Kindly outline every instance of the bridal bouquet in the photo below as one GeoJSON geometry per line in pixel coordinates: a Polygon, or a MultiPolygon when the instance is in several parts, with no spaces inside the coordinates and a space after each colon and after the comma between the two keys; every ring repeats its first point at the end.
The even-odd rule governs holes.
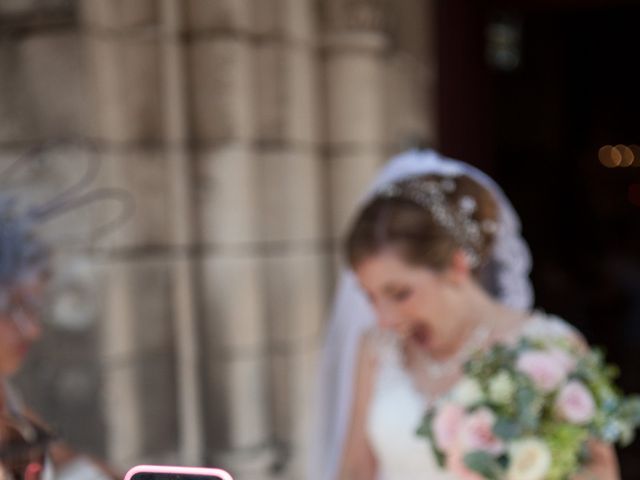
{"type": "Polygon", "coordinates": [[[635,428],[640,422],[640,398],[623,397],[614,386],[613,380],[618,373],[614,367],[605,364],[602,353],[596,350],[586,351],[565,338],[537,339],[524,338],[515,346],[498,345],[486,352],[478,352],[464,367],[464,376],[445,399],[427,412],[417,434],[428,438],[439,464],[466,480],[566,480],[588,461],[587,439],[594,439],[625,445],[632,441],[635,428]]]}

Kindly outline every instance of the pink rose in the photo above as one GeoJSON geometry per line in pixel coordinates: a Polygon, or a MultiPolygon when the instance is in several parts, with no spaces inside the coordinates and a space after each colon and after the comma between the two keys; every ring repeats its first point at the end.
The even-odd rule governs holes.
{"type": "Polygon", "coordinates": [[[454,474],[457,479],[464,480],[484,480],[484,477],[472,470],[468,468],[464,462],[464,456],[465,454],[458,445],[449,452],[446,458],[446,469],[450,472],[454,474]]]}
{"type": "Polygon", "coordinates": [[[433,420],[433,432],[436,445],[440,450],[447,451],[452,448],[457,439],[464,415],[464,409],[459,405],[452,403],[447,403],[439,408],[433,420]]]}
{"type": "Polygon", "coordinates": [[[558,396],[555,404],[557,412],[565,419],[570,422],[576,424],[583,424],[589,422],[595,414],[595,403],[592,395],[581,381],[572,380],[563,387],[558,396]]]}
{"type": "Polygon", "coordinates": [[[493,428],[496,419],[493,412],[485,408],[481,408],[468,415],[464,420],[462,425],[460,439],[463,450],[467,452],[479,450],[487,452],[493,455],[498,455],[504,451],[504,445],[502,441],[494,435],[493,428]]]}
{"type": "Polygon", "coordinates": [[[558,367],[562,369],[565,373],[567,375],[575,370],[577,364],[577,360],[571,355],[567,352],[563,350],[559,349],[553,349],[548,352],[556,363],[558,367]]]}
{"type": "Polygon", "coordinates": [[[550,392],[557,388],[566,378],[573,366],[570,361],[570,357],[559,350],[553,350],[551,351],[527,351],[521,354],[517,360],[516,368],[530,377],[536,386],[544,392],[550,392]]]}

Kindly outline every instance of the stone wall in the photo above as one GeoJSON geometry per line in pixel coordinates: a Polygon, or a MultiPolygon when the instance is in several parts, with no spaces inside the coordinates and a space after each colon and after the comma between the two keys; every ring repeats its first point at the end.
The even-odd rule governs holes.
{"type": "MultiPolygon", "coordinates": [[[[360,194],[384,159],[419,138],[431,142],[436,138],[433,101],[434,71],[430,2],[367,0],[7,0],[0,4],[0,156],[5,163],[34,142],[63,137],[86,140],[102,164],[98,185],[125,188],[137,201],[131,221],[107,238],[60,250],[54,295],[64,299],[74,291],[79,320],[65,321],[69,308],[49,314],[48,335],[18,380],[29,399],[72,440],[123,468],[143,461],[217,464],[231,469],[237,479],[303,478],[311,389],[337,262],[337,245],[360,194]]],[[[79,161],[70,153],[52,167],[63,179],[77,174],[79,161]]],[[[50,187],[52,175],[32,174],[34,195],[50,187]]]]}

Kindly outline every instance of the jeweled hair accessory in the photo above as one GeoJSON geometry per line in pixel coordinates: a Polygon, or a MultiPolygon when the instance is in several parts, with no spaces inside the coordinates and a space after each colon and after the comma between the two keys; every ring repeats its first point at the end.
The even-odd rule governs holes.
{"type": "Polygon", "coordinates": [[[413,179],[398,183],[393,183],[386,186],[377,191],[376,197],[383,198],[393,198],[411,201],[427,211],[438,225],[447,231],[466,253],[472,268],[479,266],[481,262],[479,253],[483,245],[483,233],[494,234],[498,226],[495,222],[489,219],[479,222],[472,217],[477,209],[477,202],[471,195],[462,196],[455,204],[446,197],[456,191],[456,183],[454,177],[439,179],[413,179]]]}

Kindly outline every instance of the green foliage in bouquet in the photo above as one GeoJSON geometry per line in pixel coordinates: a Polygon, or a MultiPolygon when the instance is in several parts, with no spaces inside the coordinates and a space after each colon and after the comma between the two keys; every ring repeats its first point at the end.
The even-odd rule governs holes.
{"type": "Polygon", "coordinates": [[[546,441],[552,454],[552,459],[550,469],[547,475],[547,480],[562,480],[575,471],[577,465],[581,464],[582,457],[586,460],[583,446],[588,438],[588,432],[584,429],[578,426],[572,425],[562,422],[547,422],[544,427],[542,432],[542,436],[546,441]]]}

